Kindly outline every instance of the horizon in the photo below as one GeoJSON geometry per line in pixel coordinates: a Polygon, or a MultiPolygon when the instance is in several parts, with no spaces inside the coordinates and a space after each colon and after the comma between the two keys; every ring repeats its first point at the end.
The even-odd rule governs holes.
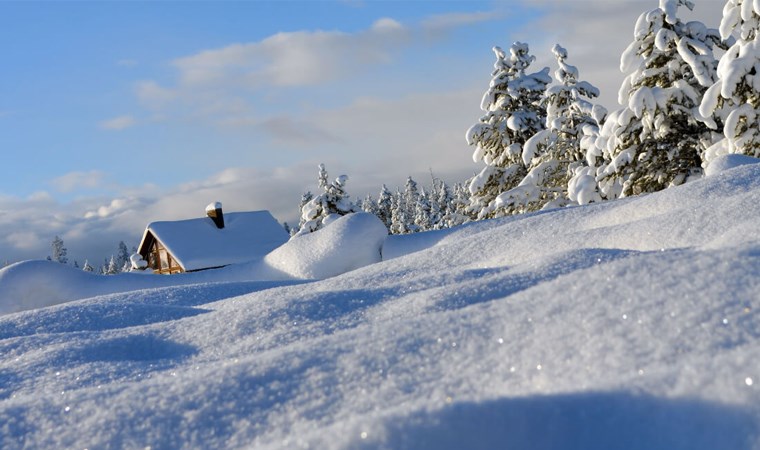
{"type": "MultiPolygon", "coordinates": [[[[492,46],[509,47],[513,41],[527,42],[537,59],[531,69],[557,68],[549,49],[557,42],[569,50],[568,62],[578,67],[581,78],[601,88],[599,103],[613,111],[623,74],[618,69],[620,55],[630,41],[637,16],[658,6],[657,0],[629,0],[610,5],[598,0],[568,3],[549,0],[528,1],[404,2],[238,2],[0,3],[2,48],[7,67],[0,85],[0,145],[10,156],[0,183],[0,263],[46,258],[54,235],[63,237],[71,262],[96,262],[112,253],[120,240],[133,247],[150,221],[201,217],[208,202],[221,201],[227,211],[267,209],[281,222],[295,220],[301,193],[316,188],[317,164],[324,162],[331,177],[348,174],[347,190],[354,200],[376,194],[382,185],[401,186],[408,175],[426,185],[431,172],[450,183],[463,181],[480,169],[464,139],[465,131],[480,118],[479,100],[487,88],[494,59],[492,46]]],[[[682,7],[678,16],[718,28],[723,2],[697,2],[694,13],[682,7]]]]}

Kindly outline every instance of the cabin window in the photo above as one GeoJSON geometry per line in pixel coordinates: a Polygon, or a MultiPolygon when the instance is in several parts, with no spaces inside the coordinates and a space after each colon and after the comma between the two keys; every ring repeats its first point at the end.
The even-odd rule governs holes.
{"type": "Polygon", "coordinates": [[[181,267],[164,246],[157,240],[156,240],[150,253],[148,260],[149,266],[153,269],[155,273],[164,274],[170,274],[183,272],[181,267]]]}

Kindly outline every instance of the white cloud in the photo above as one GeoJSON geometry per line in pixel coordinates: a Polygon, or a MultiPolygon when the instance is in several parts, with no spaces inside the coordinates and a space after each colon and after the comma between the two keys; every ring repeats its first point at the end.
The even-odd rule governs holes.
{"type": "Polygon", "coordinates": [[[147,107],[154,109],[160,109],[178,97],[178,92],[174,90],[162,87],[155,81],[148,80],[146,81],[140,81],[135,84],[135,93],[140,102],[147,107]]]}
{"type": "Polygon", "coordinates": [[[130,115],[122,115],[114,118],[102,121],[99,125],[102,129],[111,130],[121,130],[129,128],[136,124],[136,120],[130,115]]]}
{"type": "Polygon", "coordinates": [[[224,86],[251,89],[260,89],[270,86],[286,87],[315,85],[347,77],[356,72],[365,70],[366,66],[390,61],[393,51],[408,38],[406,29],[399,23],[391,19],[380,19],[367,30],[357,33],[346,33],[338,31],[308,31],[282,32],[257,42],[242,44],[233,44],[223,48],[209,50],[175,60],[172,64],[180,71],[180,83],[185,86],[224,86]]]}
{"type": "Polygon", "coordinates": [[[431,16],[425,19],[420,23],[423,30],[429,33],[436,34],[445,33],[459,27],[468,26],[488,21],[497,20],[503,17],[502,13],[494,11],[486,12],[458,13],[448,13],[431,16]]]}
{"type": "Polygon", "coordinates": [[[105,175],[102,171],[94,170],[93,171],[83,172],[81,171],[71,172],[50,181],[50,183],[58,192],[68,193],[80,189],[94,189],[99,187],[102,185],[105,175]]]}

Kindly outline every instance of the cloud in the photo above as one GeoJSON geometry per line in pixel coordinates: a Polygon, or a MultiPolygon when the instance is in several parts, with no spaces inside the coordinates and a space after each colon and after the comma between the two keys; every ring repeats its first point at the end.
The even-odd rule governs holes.
{"type": "Polygon", "coordinates": [[[94,189],[100,187],[105,177],[105,173],[97,170],[85,172],[80,171],[71,172],[50,181],[50,183],[58,192],[67,193],[80,189],[94,189]]]}
{"type": "Polygon", "coordinates": [[[179,71],[180,84],[186,86],[214,86],[223,85],[256,90],[270,86],[281,87],[312,86],[347,77],[358,71],[366,70],[367,66],[391,61],[393,51],[409,38],[406,30],[399,22],[385,18],[377,21],[367,30],[356,33],[348,33],[337,31],[303,31],[278,33],[258,42],[230,45],[222,48],[204,51],[194,55],[177,59],[172,63],[179,71]]]}
{"type": "Polygon", "coordinates": [[[138,61],[133,59],[122,59],[116,62],[117,66],[127,67],[134,67],[138,65],[138,61]]]}
{"type": "Polygon", "coordinates": [[[140,81],[135,84],[135,93],[139,101],[145,106],[152,109],[159,109],[165,106],[177,98],[179,94],[176,90],[165,88],[161,86],[156,82],[151,80],[143,80],[145,81],[140,81]]]}
{"type": "Polygon", "coordinates": [[[435,35],[449,32],[457,28],[468,26],[488,21],[497,20],[503,17],[502,13],[494,11],[486,12],[458,13],[450,13],[431,16],[423,20],[420,25],[425,32],[435,35]]]}
{"type": "Polygon", "coordinates": [[[102,121],[99,125],[101,129],[112,130],[123,130],[131,127],[136,124],[136,120],[130,115],[122,115],[114,118],[102,121]]]}

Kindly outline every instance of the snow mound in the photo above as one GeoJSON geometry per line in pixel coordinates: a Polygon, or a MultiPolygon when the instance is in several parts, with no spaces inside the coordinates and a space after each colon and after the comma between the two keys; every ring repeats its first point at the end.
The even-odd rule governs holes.
{"type": "Polygon", "coordinates": [[[268,254],[263,260],[266,265],[291,277],[302,279],[322,279],[332,277],[380,261],[382,245],[387,235],[387,229],[375,215],[366,213],[354,213],[339,218],[323,228],[312,233],[296,236],[286,243],[268,254]]]}
{"type": "Polygon", "coordinates": [[[739,154],[726,154],[718,157],[709,164],[705,170],[705,176],[711,176],[740,166],[760,163],[760,159],[745,155],[739,154]]]}

